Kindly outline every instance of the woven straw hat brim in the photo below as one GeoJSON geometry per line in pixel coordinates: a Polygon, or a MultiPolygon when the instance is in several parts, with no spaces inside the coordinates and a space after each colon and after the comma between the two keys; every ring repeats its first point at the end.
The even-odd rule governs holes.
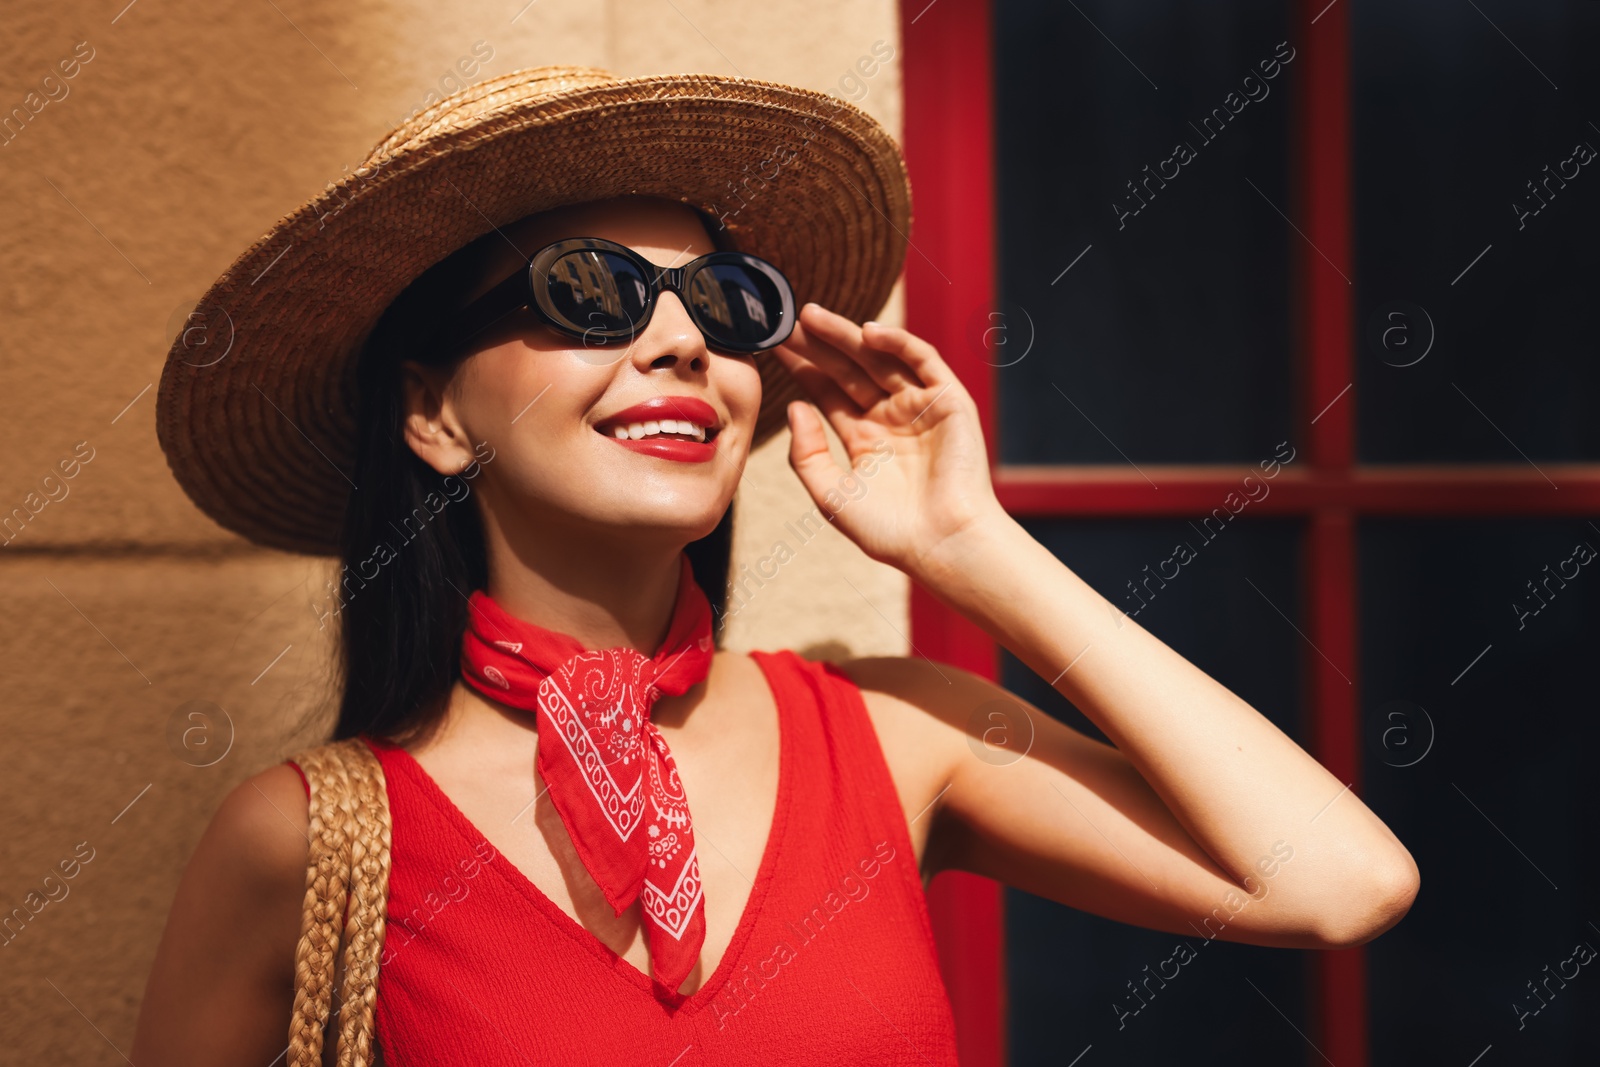
{"type": "MultiPolygon", "coordinates": [[[[195,503],[219,524],[261,544],[294,552],[335,556],[352,481],[357,407],[356,356],[387,305],[425,269],[493,228],[549,208],[633,193],[688,202],[725,222],[731,246],[772,260],[792,282],[798,304],[813,300],[859,322],[881,310],[903,265],[911,218],[909,184],[899,147],[874,118],[831,95],[765,81],[697,74],[620,79],[596,68],[546,67],[495,77],[443,100],[396,130],[353,172],[283,219],[245,252],[208,290],[167,354],[156,406],[158,438],[175,478],[195,503]]],[[[786,404],[802,393],[774,356],[758,357],[763,390],[755,444],[784,425],[786,404]]]]}

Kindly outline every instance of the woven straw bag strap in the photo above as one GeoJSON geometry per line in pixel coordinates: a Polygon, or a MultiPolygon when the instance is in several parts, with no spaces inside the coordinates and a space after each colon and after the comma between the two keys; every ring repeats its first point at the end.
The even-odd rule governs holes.
{"type": "Polygon", "coordinates": [[[289,1034],[287,1067],[320,1067],[324,1031],[331,1009],[336,954],[343,942],[343,980],[336,1052],[338,1067],[368,1067],[373,1061],[376,984],[385,931],[391,834],[386,785],[381,765],[363,740],[352,738],[307,749],[291,757],[305,774],[309,787],[310,844],[301,930],[295,961],[295,996],[289,1034]],[[341,935],[339,924],[349,903],[349,914],[341,935]]]}

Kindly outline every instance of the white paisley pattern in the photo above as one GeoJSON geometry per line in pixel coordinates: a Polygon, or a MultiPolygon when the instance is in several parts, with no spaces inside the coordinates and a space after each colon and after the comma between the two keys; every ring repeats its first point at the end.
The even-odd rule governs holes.
{"type": "Polygon", "coordinates": [[[679,587],[667,636],[653,658],[627,647],[591,650],[569,637],[509,614],[482,589],[472,592],[461,649],[463,678],[483,695],[537,715],[537,772],[586,870],[618,914],[639,900],[655,979],[676,990],[698,961],[705,936],[704,895],[688,801],[666,738],[650,719],[652,705],[662,694],[681,695],[707,676],[715,653],[712,611],[686,553],[680,557],[679,587]]]}
{"type": "Polygon", "coordinates": [[[640,896],[646,915],[675,939],[680,941],[703,896],[687,799],[672,756],[657,726],[648,719],[649,709],[659,694],[653,683],[655,663],[631,649],[615,648],[585,652],[572,658],[540,683],[537,700],[619,842],[629,843],[640,825],[648,823],[647,835],[639,844],[648,860],[640,896]]]}
{"type": "Polygon", "coordinates": [[[663,891],[647,877],[641,895],[641,901],[646,912],[658,925],[675,939],[681,939],[703,895],[696,854],[691,851],[687,862],[682,866],[676,882],[670,891],[663,891]]]}

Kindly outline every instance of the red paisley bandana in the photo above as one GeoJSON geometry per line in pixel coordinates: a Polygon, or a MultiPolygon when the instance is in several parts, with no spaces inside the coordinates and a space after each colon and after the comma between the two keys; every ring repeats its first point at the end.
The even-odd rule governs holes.
{"type": "Polygon", "coordinates": [[[464,681],[493,700],[536,713],[537,769],[584,865],[618,914],[640,898],[655,979],[676,992],[698,959],[705,932],[702,887],[688,805],[672,756],[649,711],[658,695],[680,695],[707,676],[713,655],[711,607],[683,554],[674,612],[665,641],[652,659],[626,647],[590,651],[569,636],[511,616],[481,589],[469,596],[469,624],[461,645],[464,681]]]}

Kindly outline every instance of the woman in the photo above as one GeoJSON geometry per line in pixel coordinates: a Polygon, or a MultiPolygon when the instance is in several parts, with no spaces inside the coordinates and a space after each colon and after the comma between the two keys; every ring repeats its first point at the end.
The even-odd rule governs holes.
{"type": "MultiPolygon", "coordinates": [[[[535,252],[565,241],[611,242],[661,269],[694,263],[725,241],[715,211],[656,192],[569,201],[500,225],[429,273],[392,306],[362,355],[363,424],[344,529],[342,602],[346,689],[337,737],[368,736],[383,762],[394,821],[389,930],[378,988],[379,1050],[389,1062],[955,1062],[952,1025],[935,968],[921,886],[940,869],[970,870],[1074,907],[1137,925],[1269,946],[1331,948],[1362,944],[1400,920],[1418,888],[1410,853],[1363,803],[1263,716],[1109,604],[1003,511],[993,495],[975,404],[936,350],[913,334],[804,302],[782,342],[754,353],[730,351],[696,289],[659,288],[621,338],[559,328],[538,306],[473,302],[515,289],[535,252]],[[873,559],[897,567],[989,633],[1090,717],[1117,747],[1090,740],[985,680],[946,664],[893,656],[811,665],[790,654],[710,650],[711,615],[725,610],[729,510],[779,368],[815,403],[789,402],[790,466],[830,521],[873,559]],[[554,741],[554,663],[612,649],[649,678],[668,679],[637,721],[653,742],[602,763],[623,784],[647,761],[644,844],[651,874],[702,889],[665,923],[645,887],[618,892],[590,802],[554,741]],[[464,486],[416,543],[372,556],[383,525],[451,476],[464,486]],[[1027,717],[1032,745],[1020,759],[979,759],[989,706],[1027,717]],[[544,642],[559,653],[541,667],[511,649],[544,642]],[[845,444],[850,472],[829,455],[824,420],[845,444]]],[[[257,773],[228,795],[189,863],[146,992],[133,1060],[169,1064],[270,1063],[283,1052],[308,857],[306,788],[292,763],[257,773]]],[[[739,209],[748,221],[816,182],[798,165],[739,209]]],[[[812,130],[827,132],[863,120],[834,110],[812,130]]],[[[596,705],[607,726],[631,722],[618,706],[596,705]]],[[[763,322],[786,309],[756,299],[751,313],[763,322]]]]}

